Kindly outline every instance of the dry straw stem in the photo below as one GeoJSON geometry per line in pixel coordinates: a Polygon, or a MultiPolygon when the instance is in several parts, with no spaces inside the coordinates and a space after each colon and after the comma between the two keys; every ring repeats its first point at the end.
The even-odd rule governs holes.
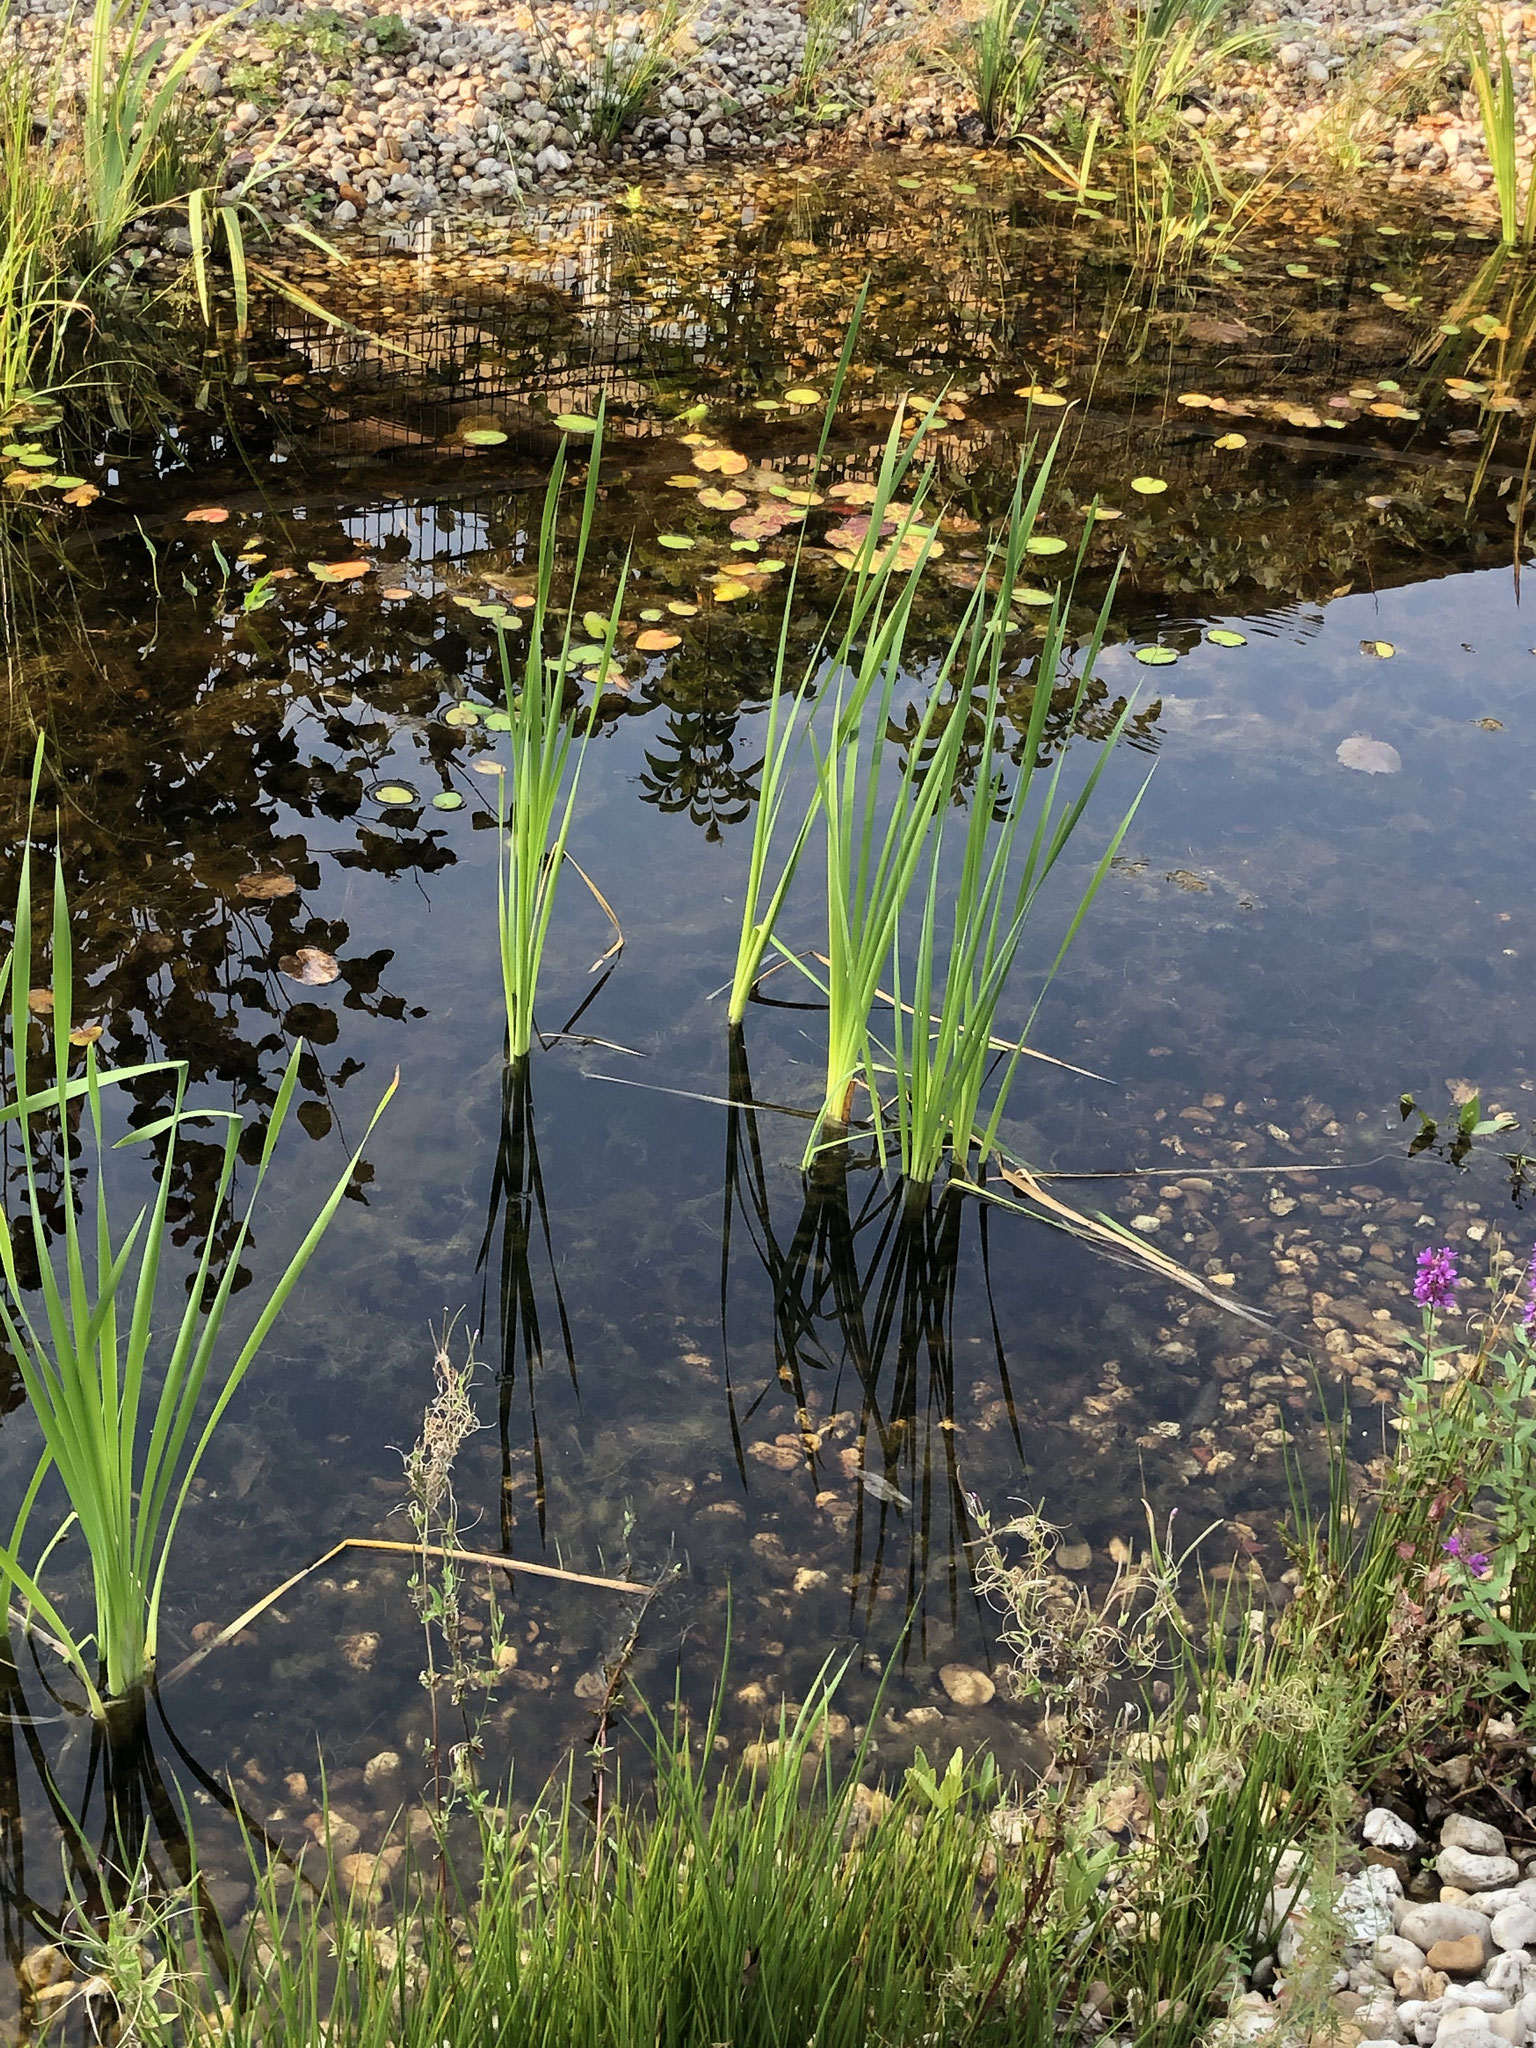
{"type": "Polygon", "coordinates": [[[505,1556],[442,1546],[373,1538],[346,1538],[274,1588],[170,1671],[160,1683],[170,1685],[188,1674],[212,1652],[225,1645],[272,1607],[277,1600],[347,1551],[360,1550],[419,1559],[449,1560],[458,1564],[499,1569],[515,1576],[519,1573],[622,1594],[652,1598],[668,1583],[666,1579],[654,1583],[623,1581],[505,1556]]]}

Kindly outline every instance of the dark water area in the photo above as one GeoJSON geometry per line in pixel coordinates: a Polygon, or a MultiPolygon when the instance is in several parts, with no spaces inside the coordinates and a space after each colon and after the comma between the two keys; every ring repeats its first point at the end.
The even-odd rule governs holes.
{"type": "MultiPolygon", "coordinates": [[[[467,1543],[596,1575],[677,1576],[647,1615],[631,1668],[643,1692],[706,1701],[730,1639],[724,1732],[737,1745],[837,1658],[854,1722],[879,1700],[881,1756],[987,1741],[1016,1761],[1028,1745],[1011,1708],[956,1705],[938,1672],[992,1666],[997,1625],[970,1588],[971,1503],[1040,1505],[1090,1585],[1157,1519],[1279,1571],[1286,1427],[1316,1448],[1315,1360],[1365,1462],[1389,1444],[1413,1251],[1423,1242],[1529,1245],[1509,1166],[1536,1118],[1530,1038],[1536,639],[1524,528],[1529,280],[1461,222],[1333,220],[1298,197],[1222,263],[1148,277],[1109,225],[1003,185],[966,156],[912,184],[905,165],[741,175],[468,247],[361,251],[340,302],[377,342],[295,324],[156,454],[118,450],[90,522],[13,574],[4,864],[14,878],[35,731],[49,736],[80,968],[104,1063],[185,1058],[194,1100],[261,1119],[301,1035],[300,1098],[245,1255],[258,1294],[279,1272],[399,1068],[362,1174],[213,1445],[171,1576],[166,1662],[347,1537],[403,1538],[401,1463],[430,1394],[434,1323],[477,1333],[479,1431],[457,1469],[467,1543]],[[1059,691],[1048,740],[1080,781],[1125,699],[1136,705],[1003,1012],[1020,1025],[1103,840],[1152,771],[1128,838],[1040,1013],[1034,1045],[1103,1079],[1031,1064],[1003,1134],[1063,1201],[1114,1216],[1267,1320],[1255,1324],[1005,1208],[954,1196],[911,1210],[865,1146],[803,1175],[804,1113],[819,1101],[820,1015],[757,1003],[734,1057],[724,1023],[786,569],[804,530],[791,646],[808,650],[840,587],[835,486],[868,481],[905,392],[949,409],[934,455],[944,554],[925,583],[909,648],[913,704],[983,564],[1024,448],[1061,434],[1040,525],[1076,548],[1090,501],[1118,514],[1094,528],[1072,617],[1082,638],[1124,554],[1095,696],[1059,691]],[[679,636],[607,680],[584,761],[571,848],[622,924],[624,949],[576,876],[562,882],[526,1087],[508,1083],[496,933],[496,608],[528,595],[557,413],[609,405],[598,518],[581,599],[679,636]],[[1409,1158],[1403,1092],[1443,1119],[1474,1092],[1523,1127],[1456,1166],[1434,1149],[1409,1158]],[[813,468],[824,394],[864,278],[868,320],[820,471],[813,468]],[[732,518],[788,508],[805,518],[733,548],[732,518]],[[303,947],[336,957],[338,979],[306,987],[289,971],[303,947]],[[700,442],[745,456],[738,473],[699,475],[700,442]]],[[[422,1643],[399,1559],[346,1551],[165,1693],[184,1750],[278,1835],[301,1841],[321,1772],[367,1848],[424,1781],[422,1643]]],[[[481,1770],[529,1788],[589,1737],[603,1670],[634,1614],[620,1595],[522,1578],[502,1590],[508,1634],[481,1770]]],[[[172,1208],[189,1243],[209,1217],[211,1154],[187,1153],[172,1208]]],[[[161,1742],[218,1864],[235,1846],[215,1795],[161,1742]]],[[[84,1788],[88,1731],[40,1731],[67,1790],[84,1788]]],[[[815,868],[791,897],[786,943],[817,943],[815,868]]],[[[24,1407],[0,1428],[9,1486],[34,1455],[24,1407]]],[[[114,1164],[125,1205],[153,1184],[144,1146],[114,1164]]],[[[1020,607],[1016,685],[1024,705],[1037,614],[1020,607]]],[[[44,1892],[57,1856],[40,1815],[32,1855],[44,1892]]],[[[166,1107],[139,1088],[135,1124],[166,1107]]]]}

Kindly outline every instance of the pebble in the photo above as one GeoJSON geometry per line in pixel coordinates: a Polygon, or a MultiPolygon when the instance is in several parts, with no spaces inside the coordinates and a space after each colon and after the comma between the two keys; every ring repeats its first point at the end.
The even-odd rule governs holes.
{"type": "Polygon", "coordinates": [[[1469,1933],[1460,1937],[1438,1941],[1429,1948],[1426,1960],[1431,1969],[1460,1974],[1474,1973],[1482,1968],[1486,1960],[1486,1943],[1481,1936],[1469,1933]]]}
{"type": "Polygon", "coordinates": [[[1416,1829],[1408,1822],[1387,1808],[1377,1807],[1368,1811],[1362,1826],[1362,1838],[1369,1845],[1393,1852],[1409,1853],[1419,1847],[1421,1839],[1416,1829]]]}
{"type": "Polygon", "coordinates": [[[1441,1828],[1440,1841],[1442,1849],[1459,1849],[1484,1857],[1507,1857],[1506,1840],[1501,1831],[1490,1824],[1460,1813],[1446,1815],[1441,1828]]]}
{"type": "Polygon", "coordinates": [[[960,1664],[953,1663],[942,1666],[938,1674],[940,1683],[951,1701],[961,1707],[980,1707],[989,1704],[995,1696],[996,1686],[991,1677],[981,1670],[960,1664]]]}
{"type": "Polygon", "coordinates": [[[1525,1904],[1503,1906],[1490,1920],[1490,1932],[1495,1946],[1504,1951],[1529,1949],[1536,1941],[1536,1910],[1525,1904]]]}
{"type": "Polygon", "coordinates": [[[1479,1892],[1511,1886],[1521,1874],[1514,1860],[1501,1853],[1485,1854],[1454,1846],[1442,1850],[1436,1860],[1435,1867],[1445,1883],[1469,1892],[1479,1892]]]}
{"type": "Polygon", "coordinates": [[[364,1767],[364,1781],[371,1788],[392,1789],[403,1768],[400,1754],[393,1750],[385,1750],[378,1753],[367,1761],[364,1767]]]}
{"type": "Polygon", "coordinates": [[[1470,1934],[1488,1943],[1488,1923],[1485,1917],[1468,1908],[1435,1903],[1411,1906],[1397,1917],[1397,1933],[1423,1950],[1427,1958],[1437,1942],[1457,1940],[1470,1934]]]}

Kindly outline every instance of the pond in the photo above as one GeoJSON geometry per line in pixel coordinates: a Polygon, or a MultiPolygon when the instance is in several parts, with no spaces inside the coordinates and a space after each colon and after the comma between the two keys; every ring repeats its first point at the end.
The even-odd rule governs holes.
{"type": "MultiPolygon", "coordinates": [[[[628,1668],[652,1704],[707,1702],[729,1648],[722,1733],[735,1746],[844,1658],[849,1718],[879,1709],[881,1756],[988,1741],[1013,1762],[1026,1744],[1003,1699],[978,1705],[996,1636],[967,1572],[975,1505],[1041,1504],[1086,1584],[1157,1524],[1280,1573],[1287,1427],[1315,1444],[1323,1387],[1365,1464],[1388,1446],[1414,1249],[1428,1241],[1526,1252],[1520,1129],[1449,1158],[1458,1110],[1536,1119],[1528,1023],[1536,933],[1527,848],[1536,778],[1524,509],[1532,446],[1521,379],[1535,304],[1526,272],[1456,220],[1329,219],[1301,194],[1228,255],[1160,273],[1130,267],[1114,223],[1041,198],[1038,176],[928,156],[712,175],[476,242],[363,249],[332,295],[360,332],[300,323],[227,375],[178,437],[100,455],[106,494],[66,544],[13,565],[7,867],[14,875],[35,729],[53,749],[81,977],[105,1064],[183,1057],[195,1100],[262,1118],[300,1035],[300,1096],[244,1261],[270,1287],[398,1068],[401,1081],[332,1229],[213,1445],[173,1570],[166,1629],[174,1659],[346,1538],[404,1538],[401,1465],[431,1391],[434,1326],[474,1336],[480,1428],[456,1469],[463,1540],[480,1550],[668,1585],[647,1614],[628,1668]],[[1040,520],[1074,549],[1099,501],[1072,619],[1082,638],[1123,554],[1095,695],[1048,730],[1077,787],[1126,700],[1133,709],[1002,1015],[1022,1025],[1097,854],[1145,781],[1130,831],[1040,1010],[1024,1072],[1003,1135],[1065,1204],[1115,1217],[1202,1277],[1201,1296],[1009,1209],[955,1196],[912,1209],[864,1144],[801,1173],[823,1021],[780,977],[732,1054],[725,1017],[786,571],[765,565],[806,541],[791,634],[803,654],[842,585],[835,536],[908,394],[944,410],[932,452],[945,551],[913,621],[908,702],[921,698],[1028,449],[1060,436],[1040,520]],[[497,624],[528,594],[555,420],[604,399],[608,428],[584,595],[658,631],[605,686],[583,763],[571,850],[623,932],[576,877],[562,884],[525,1085],[508,1083],[496,936],[497,624]],[[865,278],[867,317],[820,468],[821,406],[865,278]],[[1414,1156],[1405,1092],[1440,1125],[1414,1156]],[[736,475],[700,472],[701,445],[741,454],[736,475]],[[300,949],[338,972],[306,984],[300,949]]],[[[399,1558],[344,1551],[165,1692],[208,1868],[239,1860],[219,1781],[276,1836],[302,1842],[321,1777],[367,1848],[425,1781],[421,1635],[399,1558]]],[[[500,1680],[482,1732],[487,1783],[514,1763],[524,1792],[584,1742],[635,1606],[613,1592],[522,1577],[501,1587],[500,1680]]],[[[178,1230],[194,1243],[211,1202],[211,1138],[172,1190],[178,1230]]],[[[32,1887],[57,1883],[37,1790],[16,1764],[11,1802],[43,1830],[32,1887]]],[[[89,1734],[49,1737],[62,1788],[84,1793],[89,1734]]],[[[815,872],[790,899],[790,943],[817,944],[815,872]]],[[[33,1444],[14,1398],[0,1440],[13,1477],[33,1444]]],[[[123,1201],[152,1185],[144,1146],[119,1165],[123,1201]]],[[[472,1641],[492,1640],[478,1582],[472,1641]]]]}

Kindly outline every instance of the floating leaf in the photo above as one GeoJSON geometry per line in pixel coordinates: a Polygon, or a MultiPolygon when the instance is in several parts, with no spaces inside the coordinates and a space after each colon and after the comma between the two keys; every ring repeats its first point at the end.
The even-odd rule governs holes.
{"type": "Polygon", "coordinates": [[[1134,657],[1139,663],[1149,666],[1161,666],[1172,665],[1178,658],[1176,651],[1160,646],[1149,646],[1134,650],[1134,657]]]}
{"type": "Polygon", "coordinates": [[[485,729],[489,731],[506,731],[511,729],[512,719],[507,711],[498,709],[484,712],[482,722],[485,729]]]}
{"type": "Polygon", "coordinates": [[[90,483],[84,483],[75,488],[67,490],[64,495],[64,502],[74,506],[82,507],[90,505],[101,495],[100,487],[90,483]]]}
{"type": "Polygon", "coordinates": [[[1381,401],[1370,404],[1369,410],[1373,415],[1389,419],[1418,420],[1421,414],[1416,410],[1390,401],[1381,401]]]}
{"type": "Polygon", "coordinates": [[[475,761],[472,765],[475,772],[488,776],[501,776],[506,774],[505,764],[488,757],[475,761]]]}
{"type": "Polygon", "coordinates": [[[638,615],[641,621],[648,623],[655,623],[661,621],[665,615],[661,607],[647,607],[641,609],[638,615]]]}
{"type": "Polygon", "coordinates": [[[455,704],[444,713],[444,722],[450,726],[468,728],[478,726],[481,721],[481,713],[476,707],[466,704],[455,704]]]}
{"type": "Polygon", "coordinates": [[[1192,391],[1180,394],[1177,401],[1181,405],[1194,409],[1208,408],[1212,402],[1210,396],[1204,393],[1192,391]]]}
{"type": "Polygon", "coordinates": [[[456,791],[442,791],[433,796],[431,802],[434,809],[446,812],[456,811],[464,806],[464,798],[456,791]]]}
{"type": "Polygon", "coordinates": [[[570,434],[588,434],[596,431],[598,423],[597,418],[586,414],[570,412],[564,412],[554,416],[554,424],[564,432],[570,434]]]}
{"type": "Polygon", "coordinates": [[[1140,494],[1146,496],[1158,495],[1166,491],[1168,487],[1165,480],[1154,476],[1144,475],[1131,479],[1131,488],[1140,494]]]}
{"type": "Polygon", "coordinates": [[[730,602],[751,594],[752,585],[734,578],[726,577],[717,581],[713,589],[713,594],[717,602],[730,602]]]}
{"type": "Polygon", "coordinates": [[[492,428],[476,428],[463,431],[459,438],[463,444],[472,447],[490,447],[502,445],[507,441],[508,437],[504,431],[492,428]]]}
{"type": "MultiPolygon", "coordinates": [[[[873,504],[878,494],[876,485],[869,482],[856,481],[839,483],[831,487],[827,493],[828,498],[843,504],[855,506],[873,504]]],[[[776,492],[776,487],[770,486],[770,490],[776,492]]]]}
{"type": "Polygon", "coordinates": [[[1315,275],[1306,263],[1292,262],[1285,265],[1285,271],[1288,276],[1294,279],[1308,279],[1315,275]]]}
{"type": "Polygon", "coordinates": [[[705,472],[726,475],[737,475],[745,472],[750,466],[747,457],[731,450],[712,447],[705,447],[697,450],[692,459],[694,467],[705,472]]]}
{"type": "Polygon", "coordinates": [[[1389,744],[1375,740],[1365,735],[1355,735],[1343,740],[1336,750],[1336,759],[1345,767],[1369,774],[1387,774],[1399,772],[1402,767],[1401,757],[1396,749],[1389,744]]]}
{"type": "Polygon", "coordinates": [[[1393,657],[1396,652],[1395,644],[1383,640],[1375,639],[1362,639],[1359,644],[1361,653],[1374,658],[1385,659],[1393,657]]]}
{"type": "Polygon", "coordinates": [[[103,1034],[103,1027],[98,1024],[80,1024],[72,1028],[68,1035],[69,1044],[78,1047],[84,1047],[98,1042],[103,1034]]]}
{"type": "Polygon", "coordinates": [[[1047,607],[1055,601],[1053,592],[1036,587],[1022,586],[1013,588],[1011,595],[1011,601],[1020,605],[1032,607],[1047,607]]]}
{"type": "Polygon", "coordinates": [[[227,508],[214,506],[195,509],[184,515],[184,523],[207,524],[211,525],[225,523],[231,516],[227,508]]]}
{"type": "Polygon", "coordinates": [[[699,492],[698,503],[706,509],[720,511],[738,511],[748,503],[746,495],[738,490],[708,487],[699,492]]]}
{"type": "Polygon", "coordinates": [[[419,802],[419,794],[413,787],[402,782],[382,782],[372,786],[368,792],[372,799],[387,807],[411,807],[419,802]]]}
{"type": "Polygon", "coordinates": [[[1217,438],[1213,444],[1216,449],[1229,451],[1241,449],[1247,445],[1247,440],[1245,436],[1236,432],[1230,432],[1217,438]]]}
{"type": "Polygon", "coordinates": [[[1066,541],[1056,537],[1041,535],[1031,535],[1025,543],[1027,553],[1039,556],[1052,556],[1064,552],[1068,545],[1066,541]]]}
{"type": "Polygon", "coordinates": [[[1206,637],[1210,643],[1222,648],[1236,648],[1247,644],[1247,637],[1241,633],[1225,628],[1213,628],[1208,631],[1206,637]]]}
{"type": "Polygon", "coordinates": [[[609,615],[590,609],[583,614],[583,626],[590,639],[607,643],[612,637],[612,622],[609,615]]]}
{"type": "Polygon", "coordinates": [[[657,536],[658,545],[671,550],[689,550],[694,548],[697,544],[691,537],[679,534],[662,534],[657,536]]]}
{"type": "Polygon", "coordinates": [[[786,390],[783,394],[784,401],[791,404],[800,405],[823,403],[823,394],[812,387],[800,385],[786,390]]]}
{"type": "Polygon", "coordinates": [[[297,891],[297,884],[291,875],[279,873],[258,873],[243,875],[236,884],[239,895],[247,901],[270,902],[292,895],[297,891]]]}
{"type": "Polygon", "coordinates": [[[1070,402],[1065,396],[1040,385],[1035,384],[1017,388],[1015,395],[1022,397],[1034,404],[1048,408],[1065,406],[1070,402]]]}
{"type": "Polygon", "coordinates": [[[674,600],[667,603],[666,610],[675,616],[686,617],[696,616],[700,609],[698,605],[684,601],[674,600]]]}
{"type": "Polygon", "coordinates": [[[308,569],[320,581],[326,583],[340,583],[365,576],[372,571],[372,564],[364,559],[337,563],[309,562],[308,569]]]}
{"type": "Polygon", "coordinates": [[[664,480],[667,486],[675,488],[696,491],[700,488],[700,479],[698,475],[691,473],[675,473],[664,480]]]}
{"type": "Polygon", "coordinates": [[[52,1017],[54,1010],[54,994],[51,988],[36,988],[29,991],[27,999],[27,1007],[32,1014],[39,1017],[52,1017]]]}
{"type": "Polygon", "coordinates": [[[662,629],[653,629],[640,634],[634,643],[637,650],[644,653],[657,653],[667,651],[681,644],[681,635],[662,629]]]}
{"type": "Polygon", "coordinates": [[[306,946],[297,949],[295,953],[281,957],[278,962],[279,971],[287,977],[309,986],[325,986],[339,979],[340,969],[334,954],[316,947],[306,946]]]}

